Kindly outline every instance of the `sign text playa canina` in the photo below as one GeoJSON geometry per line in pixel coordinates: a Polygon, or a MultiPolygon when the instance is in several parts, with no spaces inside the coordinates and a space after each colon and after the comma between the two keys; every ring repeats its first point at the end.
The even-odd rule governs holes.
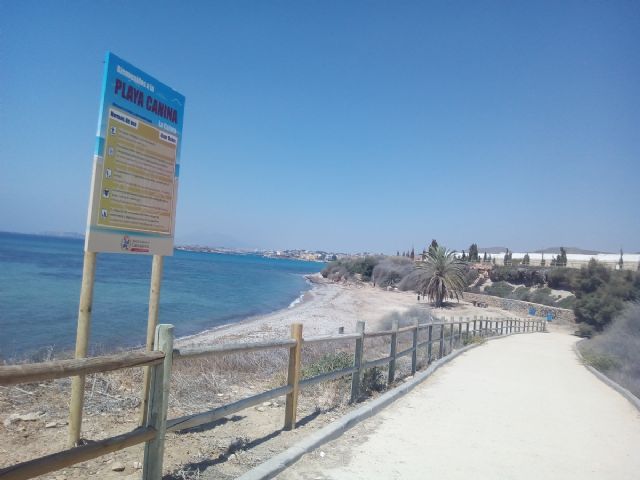
{"type": "Polygon", "coordinates": [[[184,105],[184,96],[111,53],[107,53],[95,154],[85,250],[93,252],[113,252],[141,254],[172,255],[175,224],[175,215],[178,185],[179,163],[184,105]]]}

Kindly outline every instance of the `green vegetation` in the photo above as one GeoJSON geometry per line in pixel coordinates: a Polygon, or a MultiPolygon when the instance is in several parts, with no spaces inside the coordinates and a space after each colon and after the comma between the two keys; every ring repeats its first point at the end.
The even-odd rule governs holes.
{"type": "Polygon", "coordinates": [[[370,281],[374,267],[385,257],[377,256],[367,256],[365,257],[351,257],[330,262],[321,272],[323,277],[336,281],[355,279],[358,275],[362,281],[370,281]]]}
{"type": "Polygon", "coordinates": [[[469,261],[473,262],[477,262],[479,261],[479,257],[478,248],[477,244],[473,243],[469,248],[469,255],[468,257],[469,261]]]}
{"type": "Polygon", "coordinates": [[[438,246],[431,246],[425,259],[424,263],[417,266],[419,270],[423,270],[425,273],[418,285],[418,291],[423,293],[430,301],[434,302],[436,307],[441,307],[447,299],[457,299],[461,296],[466,285],[465,272],[465,266],[463,262],[455,257],[454,252],[438,246]]]}
{"type": "Polygon", "coordinates": [[[472,337],[464,338],[463,341],[463,345],[465,346],[471,344],[482,344],[486,343],[486,339],[484,337],[478,336],[470,336],[472,337]]]}
{"type": "Polygon", "coordinates": [[[362,386],[361,384],[362,391],[368,395],[370,395],[374,392],[381,392],[385,390],[387,386],[384,375],[381,368],[377,367],[374,367],[369,369],[365,370],[362,380],[362,386]]]}
{"type": "MultiPolygon", "coordinates": [[[[512,298],[564,308],[572,308],[578,322],[588,325],[592,328],[583,327],[579,332],[587,337],[594,331],[601,331],[618,314],[624,309],[626,302],[640,299],[640,272],[612,270],[592,259],[588,265],[579,270],[562,267],[537,267],[521,266],[517,268],[501,267],[493,268],[489,275],[495,286],[484,289],[486,293],[507,298],[512,298]],[[542,287],[547,286],[554,289],[571,291],[575,296],[559,300],[553,297],[548,289],[540,288],[526,292],[522,289],[511,292],[503,285],[504,281],[514,284],[523,284],[528,287],[542,287]]],[[[554,260],[555,264],[566,264],[566,254],[562,248],[561,253],[554,260]]]]}
{"type": "Polygon", "coordinates": [[[615,317],[611,324],[606,327],[602,333],[580,343],[579,347],[586,363],[601,371],[615,381],[631,391],[635,395],[640,397],[640,304],[634,302],[627,304],[624,310],[615,317]]]}
{"type": "Polygon", "coordinates": [[[492,285],[485,287],[485,293],[503,298],[509,298],[513,291],[513,287],[504,281],[500,281],[492,284],[492,285]]]}
{"type": "MultiPolygon", "coordinates": [[[[626,270],[612,270],[594,260],[581,269],[524,265],[514,266],[494,266],[488,275],[494,284],[485,289],[486,294],[574,310],[577,322],[585,325],[578,332],[585,336],[590,336],[595,332],[600,332],[617,315],[621,313],[629,301],[640,300],[640,273],[626,270]],[[551,289],[570,291],[575,295],[562,298],[553,295],[551,289]],[[508,284],[523,285],[515,288],[508,284]]],[[[347,258],[331,262],[322,270],[322,275],[335,281],[352,280],[372,281],[375,285],[383,287],[394,286],[401,290],[412,290],[423,294],[439,308],[447,299],[460,298],[465,287],[477,281],[478,273],[468,263],[454,257],[453,252],[440,247],[434,239],[423,255],[425,261],[417,265],[409,258],[374,256],[347,258]]],[[[562,248],[561,253],[554,260],[554,264],[566,264],[566,254],[562,248]]],[[[480,280],[471,291],[479,292],[480,280]]],[[[477,247],[472,243],[468,258],[477,247]]],[[[491,257],[485,254],[488,262],[491,257]]]]}
{"type": "Polygon", "coordinates": [[[535,286],[544,286],[546,277],[547,269],[541,269],[537,267],[528,267],[520,266],[516,268],[515,267],[501,266],[496,266],[489,272],[489,276],[492,282],[496,283],[502,281],[514,284],[522,284],[528,287],[535,286]]]}
{"type": "Polygon", "coordinates": [[[352,354],[348,352],[336,352],[332,353],[328,353],[324,355],[319,359],[303,368],[301,373],[303,379],[309,378],[339,370],[341,370],[353,366],[354,359],[352,354]]]}
{"type": "Polygon", "coordinates": [[[607,355],[602,355],[596,354],[589,352],[591,353],[583,354],[583,358],[585,363],[603,372],[615,368],[619,366],[618,362],[611,356],[607,355]]]}
{"type": "Polygon", "coordinates": [[[588,265],[577,272],[572,285],[576,295],[576,301],[574,309],[577,321],[586,323],[594,327],[597,331],[601,331],[617,315],[623,311],[626,302],[640,299],[640,274],[629,271],[613,271],[593,260],[588,265]]]}
{"type": "Polygon", "coordinates": [[[484,292],[487,294],[505,298],[518,300],[562,308],[572,308],[564,305],[572,305],[576,298],[572,296],[561,299],[558,299],[552,295],[551,289],[547,287],[535,288],[520,286],[515,288],[502,280],[484,288],[484,292]]]}

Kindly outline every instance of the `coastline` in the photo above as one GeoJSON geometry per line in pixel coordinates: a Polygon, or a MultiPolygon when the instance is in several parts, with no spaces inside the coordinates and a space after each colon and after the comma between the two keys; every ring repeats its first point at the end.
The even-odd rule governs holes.
{"type": "Polygon", "coordinates": [[[368,284],[336,283],[325,279],[319,274],[304,275],[313,286],[287,307],[270,313],[248,317],[233,323],[219,326],[206,331],[176,339],[176,347],[182,347],[225,342],[258,341],[270,338],[281,338],[289,336],[291,323],[302,323],[304,336],[327,335],[337,333],[339,328],[344,328],[344,333],[355,332],[357,321],[365,321],[367,331],[386,329],[385,320],[394,313],[401,314],[410,310],[424,310],[425,316],[430,312],[434,316],[448,320],[475,316],[482,317],[491,316],[495,317],[516,316],[499,308],[484,308],[476,307],[464,300],[450,304],[446,308],[434,309],[425,301],[418,302],[414,292],[388,291],[368,284]]]}
{"type": "Polygon", "coordinates": [[[287,307],[267,314],[252,316],[233,323],[219,326],[206,331],[177,339],[175,344],[180,347],[217,343],[224,341],[256,341],[268,338],[281,338],[289,335],[291,323],[303,323],[304,335],[323,335],[335,333],[343,326],[345,333],[354,332],[358,320],[365,321],[369,330],[377,330],[383,318],[395,312],[400,313],[417,306],[427,309],[426,303],[417,304],[415,294],[411,292],[386,291],[367,284],[338,284],[322,278],[320,274],[304,275],[313,286],[287,307]]]}

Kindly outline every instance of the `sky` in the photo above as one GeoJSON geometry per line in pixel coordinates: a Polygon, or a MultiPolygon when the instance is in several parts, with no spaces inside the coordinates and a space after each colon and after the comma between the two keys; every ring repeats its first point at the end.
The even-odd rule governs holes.
{"type": "Polygon", "coordinates": [[[640,252],[640,1],[468,1],[230,1],[226,2],[0,1],[0,232],[85,231],[105,51],[111,51],[186,96],[176,227],[176,242],[235,247],[393,253],[426,245],[434,238],[450,248],[504,246],[519,252],[560,245],[612,251],[640,252]]]}

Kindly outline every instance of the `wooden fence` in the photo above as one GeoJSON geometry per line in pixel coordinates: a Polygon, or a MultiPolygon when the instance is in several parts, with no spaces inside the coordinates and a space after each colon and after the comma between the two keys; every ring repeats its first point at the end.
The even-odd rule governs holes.
{"type": "Polygon", "coordinates": [[[427,323],[401,327],[395,321],[390,330],[365,332],[365,322],[358,322],[355,333],[311,337],[303,338],[301,323],[291,325],[291,338],[249,343],[230,343],[177,349],[173,349],[173,325],[159,325],[156,330],[155,350],[151,352],[136,352],[91,358],[9,366],[0,366],[0,385],[14,385],[150,365],[151,388],[149,393],[146,425],[126,433],[0,469],[0,480],[12,480],[27,479],[57,470],[141,443],[145,443],[142,479],[147,480],[160,480],[162,475],[165,432],[188,429],[212,422],[242,410],[281,396],[286,396],[284,426],[286,430],[295,428],[299,392],[319,383],[351,376],[351,402],[357,401],[360,397],[364,372],[369,368],[387,366],[389,386],[395,379],[398,358],[411,355],[411,374],[417,371],[418,353],[422,350],[427,364],[450,353],[458,346],[469,341],[474,337],[485,337],[544,331],[544,320],[524,320],[513,318],[492,319],[484,317],[463,319],[448,321],[432,319],[427,323]],[[167,420],[167,413],[172,364],[176,361],[206,356],[218,356],[241,352],[252,352],[280,348],[289,349],[287,384],[204,412],[167,420]],[[354,358],[352,366],[301,380],[302,346],[327,342],[350,342],[354,344],[354,358]],[[365,338],[390,337],[390,355],[365,362],[365,338]],[[398,352],[398,335],[411,334],[411,347],[398,352]],[[424,341],[418,342],[420,332],[427,333],[424,341]]]}

